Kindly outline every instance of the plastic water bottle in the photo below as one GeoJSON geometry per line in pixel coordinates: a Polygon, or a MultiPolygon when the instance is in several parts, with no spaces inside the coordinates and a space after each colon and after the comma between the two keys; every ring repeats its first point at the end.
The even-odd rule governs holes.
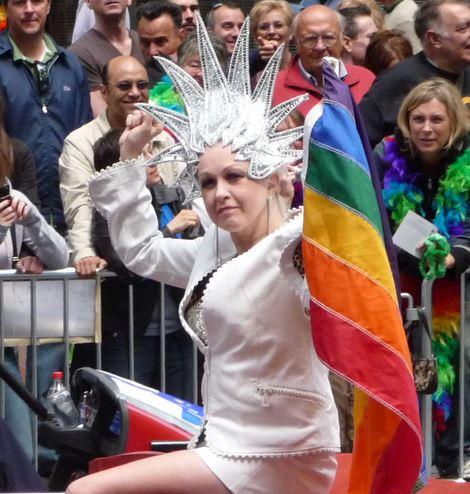
{"type": "Polygon", "coordinates": [[[53,413],[59,424],[63,427],[73,427],[77,425],[79,421],[78,411],[77,410],[70,394],[63,384],[63,372],[53,372],[53,382],[47,393],[47,401],[49,406],[49,410],[53,413]]]}

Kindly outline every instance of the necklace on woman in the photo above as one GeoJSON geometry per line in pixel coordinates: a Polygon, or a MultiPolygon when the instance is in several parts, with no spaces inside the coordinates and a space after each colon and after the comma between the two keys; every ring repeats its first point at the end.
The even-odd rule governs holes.
{"type": "MultiPolygon", "coordinates": [[[[470,149],[466,149],[455,161],[448,166],[439,181],[437,192],[432,202],[432,208],[435,213],[433,222],[438,228],[440,233],[448,239],[452,236],[463,234],[463,224],[469,213],[470,205],[470,149]]],[[[423,208],[424,198],[424,193],[416,184],[417,180],[424,174],[412,170],[407,160],[400,151],[396,138],[391,137],[386,139],[384,146],[385,152],[385,158],[390,167],[385,176],[384,181],[383,197],[386,206],[396,227],[402,222],[408,211],[413,211],[423,216],[426,215],[423,208]]]]}

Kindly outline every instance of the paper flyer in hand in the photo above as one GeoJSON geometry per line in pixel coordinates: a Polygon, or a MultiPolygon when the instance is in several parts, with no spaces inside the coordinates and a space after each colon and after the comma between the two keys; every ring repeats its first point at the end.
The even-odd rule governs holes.
{"type": "Polygon", "coordinates": [[[393,243],[400,248],[417,258],[421,258],[421,252],[418,248],[428,236],[437,232],[437,228],[435,225],[413,211],[409,211],[398,228],[393,236],[393,243]]]}

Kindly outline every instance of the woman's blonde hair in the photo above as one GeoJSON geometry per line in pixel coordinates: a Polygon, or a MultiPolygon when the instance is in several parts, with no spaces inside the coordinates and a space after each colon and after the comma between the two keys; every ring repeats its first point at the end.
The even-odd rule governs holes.
{"type": "Polygon", "coordinates": [[[283,16],[287,26],[288,26],[290,31],[292,31],[292,25],[295,15],[295,14],[290,4],[284,0],[260,0],[254,4],[250,12],[250,28],[252,36],[256,39],[256,31],[260,22],[261,16],[273,10],[278,10],[283,16]]]}
{"type": "Polygon", "coordinates": [[[450,133],[449,138],[444,148],[446,150],[452,147],[457,140],[465,135],[469,129],[468,118],[460,95],[455,86],[444,79],[440,78],[433,78],[418,85],[410,91],[404,100],[400,108],[397,120],[398,126],[406,139],[408,140],[410,148],[413,154],[415,153],[414,146],[410,139],[410,115],[412,111],[421,105],[435,99],[442,103],[445,107],[449,116],[450,126],[450,133]]]}

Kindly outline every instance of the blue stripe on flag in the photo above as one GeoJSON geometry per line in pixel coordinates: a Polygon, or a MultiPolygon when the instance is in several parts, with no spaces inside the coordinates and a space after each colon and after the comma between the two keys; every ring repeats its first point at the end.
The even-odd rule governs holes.
{"type": "Polygon", "coordinates": [[[370,171],[367,159],[353,118],[346,108],[331,101],[324,101],[322,117],[315,123],[313,132],[315,136],[314,141],[348,157],[356,163],[366,174],[370,176],[370,171]],[[333,133],[331,129],[335,129],[333,133]]]}

